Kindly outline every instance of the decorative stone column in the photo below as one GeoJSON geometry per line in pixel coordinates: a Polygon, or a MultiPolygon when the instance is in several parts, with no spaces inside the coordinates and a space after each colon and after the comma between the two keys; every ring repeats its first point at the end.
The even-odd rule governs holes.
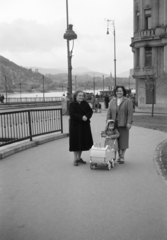
{"type": "Polygon", "coordinates": [[[137,52],[135,48],[133,50],[133,56],[134,68],[136,68],[137,56],[137,52]]]}
{"type": "Polygon", "coordinates": [[[144,1],[142,0],[140,0],[140,30],[144,30],[145,28],[145,19],[144,6],[144,1]]]}
{"type": "Polygon", "coordinates": [[[164,26],[167,26],[167,0],[164,0],[164,26]]]}
{"type": "Polygon", "coordinates": [[[152,0],[152,28],[156,28],[158,26],[158,22],[160,21],[158,21],[159,17],[158,13],[159,9],[159,4],[158,0],[152,0]]]}
{"type": "Polygon", "coordinates": [[[140,49],[140,67],[142,71],[145,66],[145,49],[146,48],[142,47],[140,49]]]}
{"type": "Polygon", "coordinates": [[[167,73],[167,45],[165,45],[164,48],[164,71],[166,71],[167,73]]]}
{"type": "Polygon", "coordinates": [[[136,2],[137,1],[133,0],[133,31],[135,34],[136,30],[136,2]]]}
{"type": "Polygon", "coordinates": [[[155,68],[159,67],[157,66],[158,60],[158,52],[157,54],[158,49],[155,47],[153,47],[152,50],[152,66],[155,68]]]}

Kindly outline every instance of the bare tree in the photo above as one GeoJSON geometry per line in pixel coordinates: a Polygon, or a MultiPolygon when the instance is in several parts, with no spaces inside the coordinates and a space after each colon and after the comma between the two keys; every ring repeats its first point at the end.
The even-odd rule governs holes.
{"type": "Polygon", "coordinates": [[[167,71],[161,70],[156,67],[148,67],[150,68],[145,68],[143,69],[144,73],[145,81],[145,88],[152,92],[152,117],[154,116],[154,112],[155,98],[156,89],[162,84],[167,84],[167,71]]]}

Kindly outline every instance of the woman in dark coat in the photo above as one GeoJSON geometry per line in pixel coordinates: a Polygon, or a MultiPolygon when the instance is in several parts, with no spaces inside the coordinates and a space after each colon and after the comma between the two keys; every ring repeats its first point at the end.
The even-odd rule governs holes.
{"type": "Polygon", "coordinates": [[[90,106],[84,99],[84,94],[83,92],[79,90],[74,95],[74,101],[70,103],[69,109],[70,121],[70,128],[69,147],[69,151],[75,152],[74,153],[74,166],[78,166],[79,162],[85,164],[86,162],[81,159],[82,150],[83,151],[89,151],[93,144],[93,140],[91,130],[90,123],[90,119],[92,116],[93,112],[90,106]]]}

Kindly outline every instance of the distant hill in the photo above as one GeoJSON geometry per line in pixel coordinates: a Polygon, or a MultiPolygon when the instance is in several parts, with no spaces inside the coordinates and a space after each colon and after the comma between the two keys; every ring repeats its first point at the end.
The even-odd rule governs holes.
{"type": "Polygon", "coordinates": [[[117,75],[119,77],[127,77],[127,79],[130,75],[130,72],[128,71],[124,72],[123,72],[117,75]]]}
{"type": "MultiPolygon", "coordinates": [[[[67,70],[56,69],[52,69],[36,68],[34,67],[29,69],[19,66],[13,62],[7,59],[0,55],[0,92],[5,92],[6,90],[9,92],[16,92],[20,91],[43,91],[43,86],[45,91],[67,91],[68,81],[67,70]]],[[[73,79],[72,84],[73,90],[79,89],[93,91],[94,89],[99,90],[103,89],[103,83],[105,88],[114,87],[114,82],[113,78],[103,73],[90,71],[89,69],[81,67],[82,68],[76,68],[73,72],[73,79]]],[[[117,76],[117,85],[123,85],[127,88],[129,85],[129,78],[124,77],[119,79],[117,76]]],[[[131,81],[131,87],[133,87],[133,81],[131,81]]]]}
{"type": "MultiPolygon", "coordinates": [[[[2,56],[0,56],[0,91],[6,91],[6,88],[8,92],[18,91],[20,88],[21,86],[22,91],[31,91],[35,89],[38,89],[39,91],[43,89],[43,75],[40,73],[36,71],[37,72],[33,72],[32,69],[29,69],[19,66],[11,61],[7,59],[2,56]]],[[[47,77],[46,79],[45,77],[45,84],[51,84],[53,81],[47,77]]]]}
{"type": "MultiPolygon", "coordinates": [[[[103,76],[105,77],[109,76],[109,75],[99,72],[92,71],[84,67],[77,67],[79,68],[74,68],[72,71],[72,75],[88,75],[92,77],[94,76],[97,77],[105,75],[103,76]]],[[[41,74],[45,74],[49,75],[50,74],[54,75],[64,73],[68,74],[67,73],[67,68],[65,69],[66,68],[61,69],[55,68],[44,68],[32,67],[31,69],[35,71],[37,68],[39,73],[40,72],[41,74]]]]}

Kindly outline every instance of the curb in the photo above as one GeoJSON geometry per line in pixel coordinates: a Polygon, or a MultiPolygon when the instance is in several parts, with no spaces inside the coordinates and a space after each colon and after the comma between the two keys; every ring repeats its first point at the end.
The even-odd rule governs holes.
{"type": "Polygon", "coordinates": [[[23,142],[17,144],[13,146],[14,145],[10,146],[8,144],[7,148],[0,150],[0,160],[2,160],[4,158],[14,154],[25,150],[30,148],[35,147],[42,144],[52,141],[64,138],[69,136],[69,133],[65,133],[61,134],[52,134],[48,136],[46,136],[36,137],[38,138],[32,141],[27,140],[23,142]]]}
{"type": "Polygon", "coordinates": [[[158,175],[159,175],[166,186],[167,188],[167,169],[164,164],[162,157],[163,156],[162,151],[163,153],[164,149],[167,149],[167,140],[165,140],[159,144],[156,149],[154,155],[154,162],[158,175]]]}

